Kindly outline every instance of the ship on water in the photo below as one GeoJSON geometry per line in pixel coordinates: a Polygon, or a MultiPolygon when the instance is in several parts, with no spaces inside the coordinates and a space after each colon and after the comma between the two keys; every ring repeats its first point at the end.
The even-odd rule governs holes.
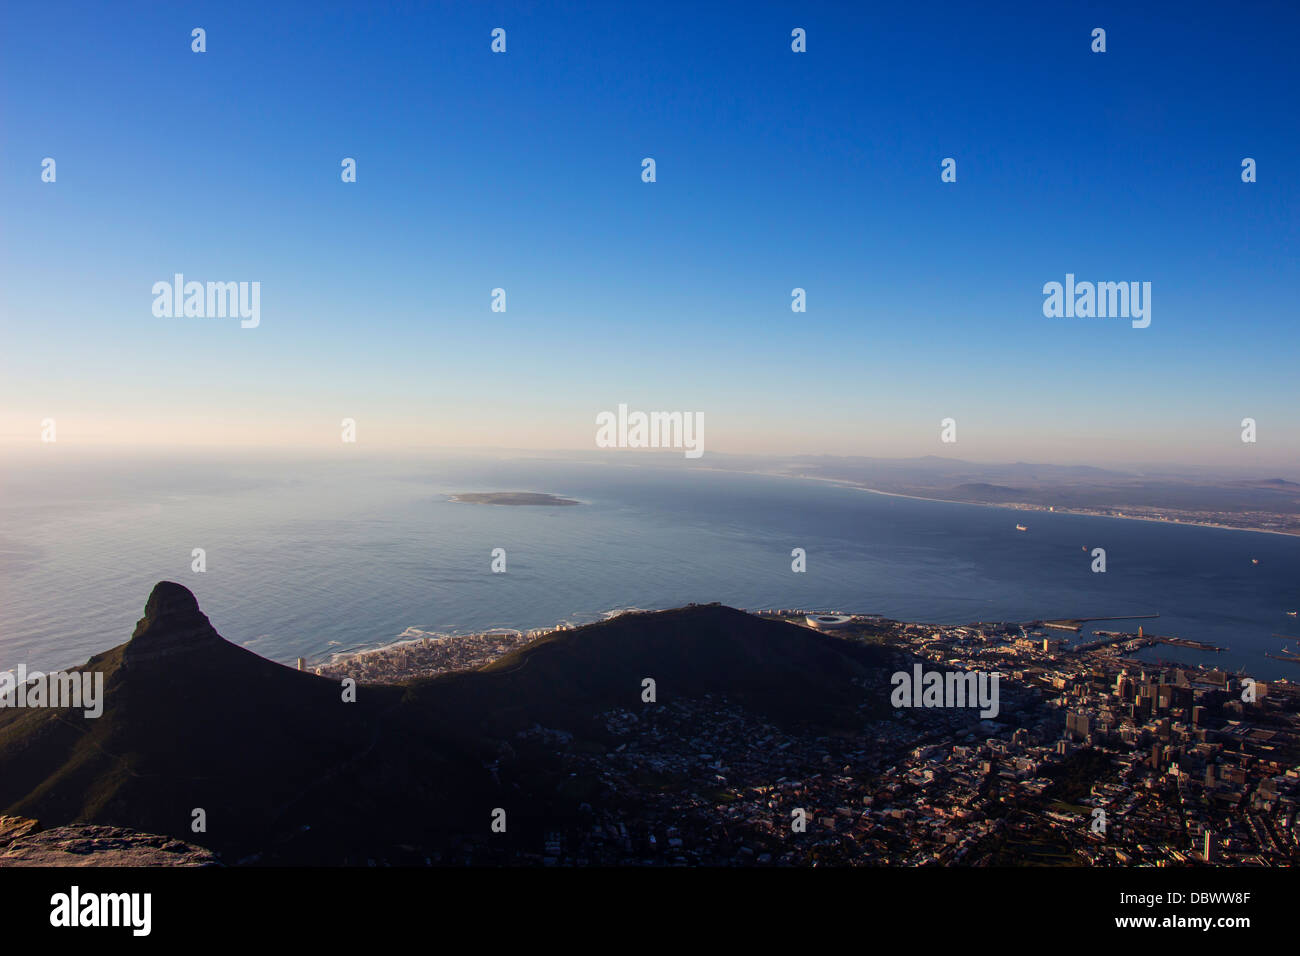
{"type": "Polygon", "coordinates": [[[1016,524],[1015,526],[1016,530],[1021,531],[1027,531],[1027,527],[1022,524],[1016,524]]]}

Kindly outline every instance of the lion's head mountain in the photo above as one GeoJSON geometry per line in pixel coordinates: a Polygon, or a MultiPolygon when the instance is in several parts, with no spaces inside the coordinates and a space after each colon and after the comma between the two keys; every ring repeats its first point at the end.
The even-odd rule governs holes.
{"type": "Polygon", "coordinates": [[[592,826],[591,816],[636,815],[713,788],[725,755],[692,762],[693,770],[642,768],[633,773],[605,763],[636,741],[613,728],[636,725],[667,754],[692,748],[697,719],[727,719],[813,741],[859,734],[886,716],[889,674],[900,663],[894,653],[713,604],[629,615],[537,639],[482,668],[397,684],[360,684],[348,700],[341,682],[267,660],[221,637],[186,587],[163,581],[154,587],[130,641],[92,657],[81,669],[104,672],[103,716],[92,720],[71,709],[0,709],[0,811],[48,826],[87,825],[122,827],[181,839],[216,851],[226,863],[507,862],[538,852],[557,834],[592,826]],[[507,811],[506,833],[489,829],[496,808],[507,811]],[[654,680],[655,701],[642,699],[645,679],[654,680]],[[195,833],[196,811],[201,811],[205,829],[195,833]]]}

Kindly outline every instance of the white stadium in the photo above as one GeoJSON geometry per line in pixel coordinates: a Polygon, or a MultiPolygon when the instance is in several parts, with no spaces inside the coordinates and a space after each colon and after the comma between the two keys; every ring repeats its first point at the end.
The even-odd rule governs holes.
{"type": "Polygon", "coordinates": [[[835,630],[853,625],[853,619],[850,615],[832,614],[808,614],[805,619],[807,625],[815,629],[824,631],[835,630]]]}

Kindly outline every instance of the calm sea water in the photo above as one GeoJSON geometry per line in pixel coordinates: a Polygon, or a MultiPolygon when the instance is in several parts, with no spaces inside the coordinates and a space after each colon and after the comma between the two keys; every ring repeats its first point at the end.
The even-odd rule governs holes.
{"type": "Polygon", "coordinates": [[[1270,635],[1300,631],[1284,611],[1300,608],[1300,538],[932,502],[879,495],[820,482],[735,474],[690,467],[655,468],[548,461],[445,460],[419,464],[364,462],[242,465],[60,462],[0,469],[0,669],[68,667],[127,639],[155,581],[169,578],[190,587],[222,636],[286,664],[415,636],[593,621],[612,611],[718,601],[750,609],[794,607],[865,612],[934,623],[1159,613],[1160,620],[1096,625],[1206,640],[1232,649],[1216,656],[1159,647],[1163,659],[1212,661],[1263,677],[1300,679],[1300,666],[1264,658],[1264,652],[1300,647],[1270,635]],[[459,491],[544,491],[579,499],[580,507],[511,507],[453,503],[445,496],[459,491]],[[1086,547],[1107,549],[1108,573],[1094,575],[1086,547]],[[791,573],[791,549],[807,551],[807,574],[791,573]],[[506,549],[507,573],[490,572],[492,549],[506,549]],[[206,549],[207,572],[191,571],[193,548],[206,549]]]}

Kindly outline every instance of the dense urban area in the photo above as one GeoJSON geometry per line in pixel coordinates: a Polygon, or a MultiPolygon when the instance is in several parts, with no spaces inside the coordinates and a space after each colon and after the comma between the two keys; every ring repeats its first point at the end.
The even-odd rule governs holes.
{"type": "MultiPolygon", "coordinates": [[[[787,609],[762,614],[831,633],[841,640],[878,643],[927,668],[999,675],[999,713],[986,719],[973,707],[889,707],[883,719],[878,704],[893,688],[864,686],[860,733],[822,736],[781,730],[722,697],[662,700],[603,712],[604,742],[576,739],[564,729],[536,726],[518,736],[516,749],[547,753],[566,773],[580,812],[529,850],[505,855],[489,841],[470,839],[430,863],[717,865],[1287,865],[1300,860],[1294,814],[1300,789],[1300,685],[1285,680],[1264,682],[1202,666],[1137,660],[1138,650],[1161,643],[1214,651],[1214,647],[1136,632],[1101,631],[1082,636],[1083,621],[933,625],[899,622],[872,615],[835,615],[787,609]]],[[[336,660],[314,669],[322,675],[384,684],[484,665],[546,631],[423,639],[336,660]]]]}

